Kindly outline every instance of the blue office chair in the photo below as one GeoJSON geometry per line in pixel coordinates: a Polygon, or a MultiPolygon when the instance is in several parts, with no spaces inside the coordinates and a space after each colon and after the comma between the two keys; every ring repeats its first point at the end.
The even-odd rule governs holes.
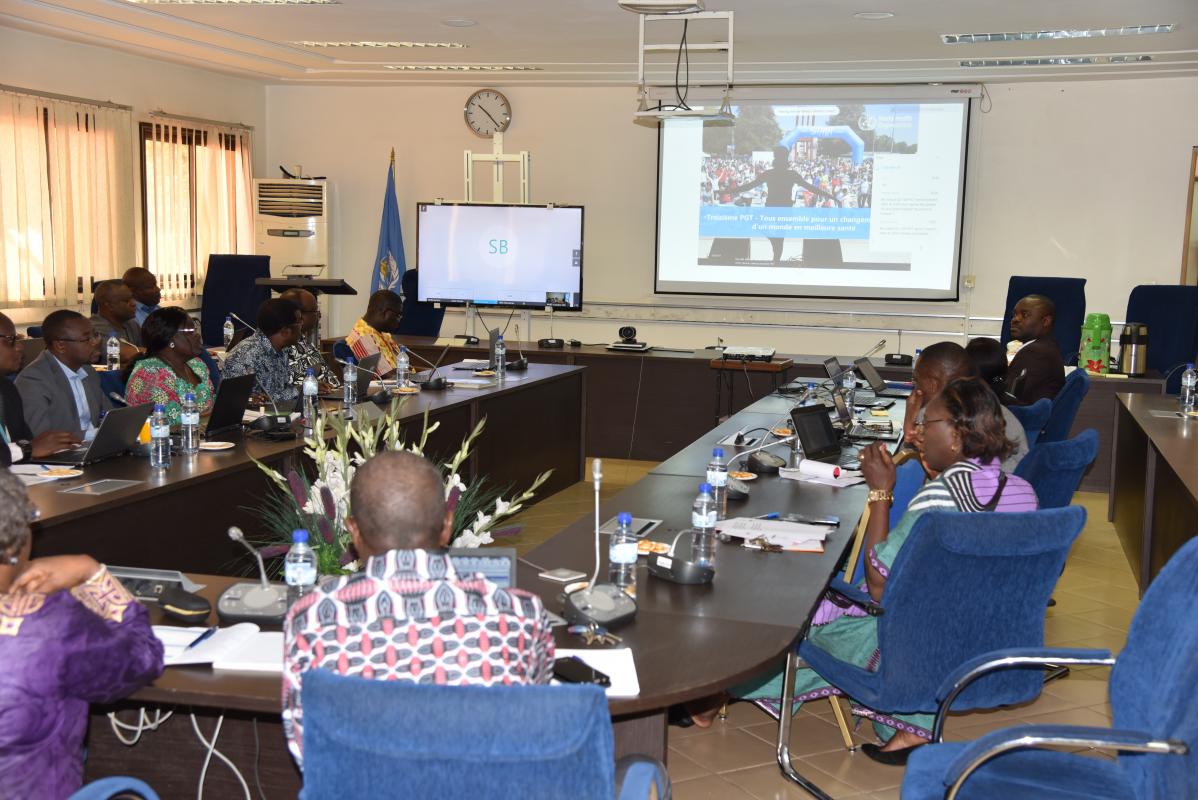
{"type": "Polygon", "coordinates": [[[256,285],[257,278],[270,278],[270,256],[211,254],[208,258],[207,270],[203,288],[201,315],[201,339],[206,346],[213,347],[223,345],[223,326],[226,316],[231,312],[248,321],[255,320],[259,306],[270,297],[270,289],[256,285]]]}
{"type": "Polygon", "coordinates": [[[1017,418],[1023,427],[1027,440],[1029,449],[1035,446],[1050,415],[1052,407],[1052,401],[1047,398],[1042,398],[1027,406],[1008,406],[1008,410],[1017,418]]]}
{"type": "Polygon", "coordinates": [[[932,744],[912,752],[902,785],[903,800],[938,800],[959,789],[958,798],[972,800],[1047,797],[1140,799],[1198,797],[1198,758],[1192,752],[1198,743],[1198,620],[1191,614],[1178,612],[1198,604],[1198,539],[1192,539],[1169,560],[1147,590],[1131,624],[1125,647],[1115,660],[1107,650],[1041,649],[996,651],[963,666],[945,681],[939,692],[946,710],[955,692],[978,676],[1015,666],[1015,672],[1033,672],[1047,662],[1113,666],[1108,690],[1114,725],[1110,728],[1057,725],[1024,725],[996,731],[971,742],[932,744]],[[1118,752],[1116,761],[1038,748],[1056,745],[1118,752]]]}
{"type": "Polygon", "coordinates": [[[1098,451],[1099,439],[1098,432],[1091,428],[1083,431],[1069,440],[1058,442],[1041,442],[1022,459],[1015,469],[1014,474],[1028,481],[1035,490],[1041,509],[1066,507],[1070,504],[1085,471],[1094,460],[1098,451]]]}
{"type": "Polygon", "coordinates": [[[401,278],[401,285],[403,298],[402,315],[397,331],[397,335],[429,336],[434,337],[439,334],[445,312],[444,307],[437,308],[434,303],[418,301],[418,269],[408,269],[401,278]]]}
{"type": "Polygon", "coordinates": [[[668,797],[669,781],[661,764],[639,758],[650,767],[624,765],[625,780],[617,795],[610,715],[604,689],[593,685],[545,686],[439,686],[341,676],[318,669],[304,674],[302,693],[304,717],[304,784],[300,798],[374,797],[415,798],[603,798],[647,798],[650,783],[656,783],[660,797],[668,797]]]}
{"type": "MultiPolygon", "coordinates": [[[[816,672],[854,702],[885,713],[936,713],[939,689],[945,677],[965,661],[1000,647],[1042,647],[1046,605],[1072,544],[1085,523],[1085,510],[1079,506],[1062,509],[1017,513],[925,512],[916,522],[893,565],[878,606],[877,629],[880,659],[876,672],[842,661],[804,638],[797,653],[816,672]]],[[[961,708],[980,709],[1023,702],[1039,695],[1043,674],[1024,671],[986,677],[961,695],[961,708]]],[[[784,685],[783,709],[792,698],[793,684],[784,685]]],[[[868,594],[858,592],[860,605],[873,604],[868,594]]],[[[795,660],[788,658],[788,672],[795,660]]]]}
{"type": "Polygon", "coordinates": [[[1041,431],[1038,443],[1063,441],[1068,437],[1080,406],[1089,389],[1090,379],[1087,372],[1081,369],[1075,369],[1066,376],[1065,382],[1058,394],[1052,399],[1050,414],[1041,431]]]}
{"type": "Polygon", "coordinates": [[[159,800],[159,796],[144,782],[135,778],[120,776],[114,776],[99,779],[85,785],[70,796],[69,800],[108,800],[119,796],[123,800],[135,798],[142,800],[159,800]]]}
{"type": "MultiPolygon", "coordinates": [[[[896,484],[893,491],[893,497],[889,517],[889,528],[895,528],[914,496],[924,484],[927,477],[920,462],[916,457],[896,468],[896,484]]],[[[829,589],[838,592],[842,586],[850,589],[850,593],[856,595],[854,587],[859,586],[865,575],[865,561],[868,554],[863,547],[854,568],[851,584],[844,583],[842,573],[835,575],[829,585],[829,589]]]]}
{"type": "Polygon", "coordinates": [[[27,328],[26,333],[27,337],[35,339],[40,339],[43,335],[43,327],[40,325],[32,325],[27,328]]]}
{"type": "MultiPolygon", "coordinates": [[[[1148,368],[1167,374],[1179,366],[1194,361],[1198,350],[1198,314],[1194,313],[1198,305],[1198,286],[1160,285],[1142,285],[1134,288],[1129,296],[1125,320],[1148,324],[1150,340],[1147,361],[1148,368]]],[[[1166,382],[1166,393],[1178,393],[1180,385],[1181,369],[1176,369],[1166,382]]],[[[1117,343],[1118,330],[1114,335],[1117,343]]]]}
{"type": "Polygon", "coordinates": [[[358,360],[349,346],[344,339],[339,339],[333,345],[332,351],[334,358],[344,361],[350,361],[356,364],[358,360]]]}
{"type": "Polygon", "coordinates": [[[1080,348],[1081,330],[1086,311],[1085,289],[1086,279],[1049,277],[1013,276],[1009,280],[1008,291],[1000,336],[1001,343],[1005,345],[1010,339],[1010,324],[1014,308],[1020,299],[1030,294],[1041,294],[1051,299],[1057,308],[1053,326],[1053,337],[1057,342],[1066,364],[1074,364],[1080,348]]]}

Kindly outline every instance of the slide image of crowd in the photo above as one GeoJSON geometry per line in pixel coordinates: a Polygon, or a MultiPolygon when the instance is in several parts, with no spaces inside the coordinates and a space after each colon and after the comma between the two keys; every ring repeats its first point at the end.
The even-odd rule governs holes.
{"type": "Polygon", "coordinates": [[[814,207],[869,208],[872,196],[873,160],[869,157],[856,166],[848,158],[823,156],[793,159],[787,149],[787,161],[779,167],[773,153],[757,152],[745,155],[718,156],[705,154],[703,160],[703,175],[700,188],[700,202],[704,205],[726,205],[749,206],[780,205],[814,207]],[[776,168],[789,186],[781,187],[784,203],[770,202],[771,176],[766,174],[776,168]]]}

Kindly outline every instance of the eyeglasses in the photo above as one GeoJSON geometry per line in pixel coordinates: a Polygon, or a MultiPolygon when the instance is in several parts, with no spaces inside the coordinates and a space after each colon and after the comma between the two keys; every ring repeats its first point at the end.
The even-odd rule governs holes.
{"type": "Polygon", "coordinates": [[[951,422],[951,418],[939,418],[935,419],[927,419],[916,423],[915,427],[920,430],[924,430],[930,424],[938,422],[951,422]]]}
{"type": "Polygon", "coordinates": [[[190,328],[181,328],[177,329],[177,334],[192,335],[198,333],[198,329],[194,327],[190,328]]]}
{"type": "Polygon", "coordinates": [[[18,341],[23,341],[27,338],[20,334],[15,334],[11,335],[0,335],[0,341],[6,342],[8,346],[13,347],[18,341]]]}
{"type": "Polygon", "coordinates": [[[60,338],[52,341],[55,341],[77,343],[91,343],[99,340],[102,338],[100,334],[94,331],[86,338],[60,338]]]}

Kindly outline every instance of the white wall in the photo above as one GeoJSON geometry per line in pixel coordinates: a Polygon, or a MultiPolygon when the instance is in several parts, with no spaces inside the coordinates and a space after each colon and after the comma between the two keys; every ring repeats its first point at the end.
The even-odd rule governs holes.
{"type": "MultiPolygon", "coordinates": [[[[1198,143],[1198,78],[1011,84],[988,86],[992,102],[988,113],[973,113],[963,273],[976,275],[977,288],[958,303],[895,303],[656,296],[652,294],[656,203],[656,131],[632,123],[633,89],[514,88],[506,90],[515,112],[505,151],[531,150],[533,202],[581,202],[587,209],[583,315],[557,314],[554,334],[591,341],[610,340],[621,321],[632,320],[650,342],[663,346],[694,347],[723,339],[802,352],[855,352],[886,334],[896,350],[895,330],[902,329],[904,351],[967,329],[963,318],[971,315],[973,332],[997,333],[1010,274],[1087,276],[1088,306],[1121,320],[1130,288],[1138,283],[1177,282],[1191,147],[1198,143]]],[[[329,175],[334,187],[334,268],[365,295],[375,250],[388,154],[397,151],[397,186],[409,265],[415,254],[414,203],[435,198],[463,200],[462,151],[490,148],[467,130],[460,115],[467,88],[270,87],[267,91],[268,163],[302,163],[309,173],[329,175]]],[[[361,311],[365,297],[341,299],[334,304],[333,327],[344,330],[361,311]]],[[[458,331],[465,322],[451,311],[444,330],[458,331]]],[[[532,334],[548,336],[548,328],[538,317],[532,334]]]]}

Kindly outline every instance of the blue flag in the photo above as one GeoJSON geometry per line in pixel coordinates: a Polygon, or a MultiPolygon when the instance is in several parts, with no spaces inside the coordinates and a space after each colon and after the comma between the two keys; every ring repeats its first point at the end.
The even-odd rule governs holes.
{"type": "Polygon", "coordinates": [[[401,293],[401,278],[406,269],[399,211],[395,192],[394,169],[394,151],[392,151],[381,218],[378,246],[372,271],[371,293],[381,290],[391,290],[397,294],[401,293]]]}

